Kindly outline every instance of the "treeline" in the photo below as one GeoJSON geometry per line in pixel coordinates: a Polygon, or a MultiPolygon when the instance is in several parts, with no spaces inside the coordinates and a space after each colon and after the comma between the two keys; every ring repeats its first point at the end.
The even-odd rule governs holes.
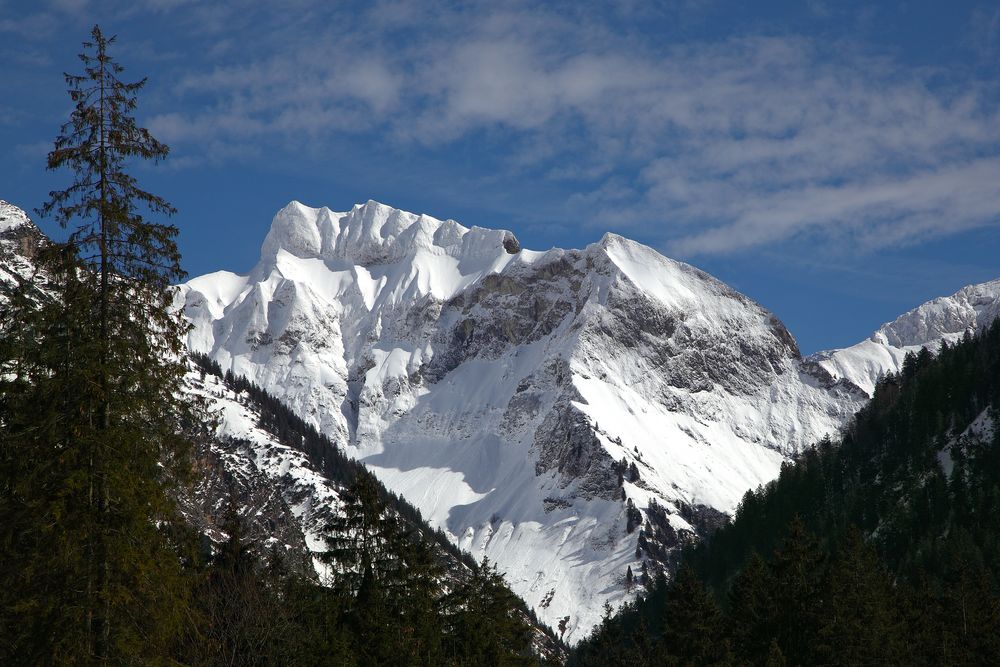
{"type": "Polygon", "coordinates": [[[1000,321],[976,335],[942,347],[936,356],[925,351],[907,356],[901,372],[881,379],[872,401],[855,416],[838,444],[826,440],[783,467],[778,479],[745,495],[732,522],[683,555],[684,566],[670,584],[661,579],[647,597],[610,618],[573,654],[572,664],[991,664],[1000,660],[1000,431],[995,407],[1000,405],[1000,321]],[[977,419],[980,436],[964,432],[977,419]]]}

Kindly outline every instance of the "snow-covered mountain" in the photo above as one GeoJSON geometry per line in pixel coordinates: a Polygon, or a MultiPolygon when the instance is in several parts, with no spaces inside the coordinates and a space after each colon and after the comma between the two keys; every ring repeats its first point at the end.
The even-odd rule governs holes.
{"type": "Polygon", "coordinates": [[[33,264],[31,260],[35,257],[42,242],[43,235],[22,209],[0,198],[0,286],[14,284],[18,278],[27,278],[33,270],[33,264]]]}
{"type": "MultiPolygon", "coordinates": [[[[581,250],[525,251],[510,232],[466,227],[368,202],[342,214],[292,203],[276,215],[257,264],[246,276],[219,271],[180,286],[179,302],[194,325],[188,345],[268,390],[367,466],[473,556],[497,561],[514,589],[552,626],[569,617],[566,639],[576,641],[600,618],[602,604],[627,599],[625,571],[641,572],[643,562],[669,559],[672,548],[710,528],[735,507],[745,490],[775,477],[784,458],[838,427],[865,402],[879,374],[898,370],[906,353],[984,326],[1000,315],[1000,280],[970,287],[907,312],[858,345],[801,359],[793,338],[773,315],[705,273],[613,234],[581,250]]],[[[307,554],[317,546],[316,528],[337,508],[339,488],[301,452],[260,428],[254,405],[212,377],[190,377],[191,391],[207,399],[222,421],[198,462],[206,476],[185,508],[209,535],[234,484],[249,515],[259,517],[263,539],[307,554]]],[[[21,210],[0,200],[0,296],[29,274],[44,237],[21,210]]]]}
{"type": "Polygon", "coordinates": [[[820,352],[810,356],[809,361],[815,363],[835,378],[849,381],[871,396],[878,378],[890,372],[894,373],[900,370],[906,354],[926,347],[935,353],[943,340],[953,344],[967,332],[974,332],[987,326],[1000,316],[1000,279],[980,284],[967,286],[950,296],[940,297],[919,306],[882,326],[867,339],[849,348],[820,352]]]}
{"type": "Polygon", "coordinates": [[[745,490],[774,478],[783,458],[839,427],[867,398],[852,383],[836,381],[820,364],[803,362],[792,336],[772,314],[698,269],[666,258],[640,244],[611,234],[581,250],[526,251],[508,231],[481,229],[408,213],[371,201],[341,214],[292,202],[275,216],[257,264],[246,276],[222,271],[193,279],[181,288],[185,311],[194,325],[188,345],[273,393],[368,466],[464,548],[497,562],[513,587],[552,625],[569,616],[567,640],[580,638],[600,619],[602,604],[626,599],[625,572],[639,572],[643,560],[692,536],[722,512],[732,512],[745,490]]]}

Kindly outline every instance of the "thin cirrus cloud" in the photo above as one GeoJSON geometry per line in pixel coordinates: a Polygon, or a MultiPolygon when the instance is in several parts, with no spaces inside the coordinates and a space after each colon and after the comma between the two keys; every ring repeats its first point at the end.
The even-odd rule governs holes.
{"type": "Polygon", "coordinates": [[[199,110],[156,115],[149,123],[158,134],[193,151],[198,142],[237,145],[247,142],[305,140],[333,145],[341,134],[369,135],[404,148],[438,150],[486,131],[504,139],[490,144],[509,180],[541,172],[568,194],[561,207],[566,217],[589,225],[627,230],[641,225],[644,235],[678,256],[732,253],[764,244],[826,241],[848,250],[873,250],[891,244],[906,244],[998,222],[1000,202],[1000,118],[992,85],[950,72],[904,66],[889,58],[867,55],[857,46],[792,35],[751,36],[664,46],[634,36],[619,36],[601,24],[536,12],[491,11],[472,17],[457,11],[414,14],[403,6],[380,4],[361,29],[291,42],[279,35],[283,49],[264,49],[247,64],[218,65],[179,79],[175,93],[199,110]]]}

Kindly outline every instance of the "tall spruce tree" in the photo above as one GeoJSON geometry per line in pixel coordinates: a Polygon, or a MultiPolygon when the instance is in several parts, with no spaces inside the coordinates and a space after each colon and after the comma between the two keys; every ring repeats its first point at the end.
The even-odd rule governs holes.
{"type": "Polygon", "coordinates": [[[716,664],[725,660],[728,652],[723,631],[723,621],[719,609],[691,567],[684,566],[679,569],[666,594],[665,617],[665,628],[663,636],[664,648],[672,659],[668,663],[686,665],[701,665],[716,664]]]}
{"type": "Polygon", "coordinates": [[[15,299],[5,316],[0,403],[3,439],[0,516],[6,564],[2,569],[3,631],[11,633],[7,658],[19,662],[140,662],[164,656],[185,622],[188,586],[166,533],[175,516],[170,489],[190,468],[185,430],[197,422],[197,407],[182,397],[184,321],[170,309],[173,283],[182,277],[174,226],[147,221],[142,214],[169,215],[175,210],[162,198],[140,188],[128,169],[135,160],[162,160],[169,150],[134,121],[137,96],[147,80],[127,83],[120,79],[123,69],[108,52],[115,40],[94,27],[81,55],[83,73],[65,75],[74,108],[47,159],[50,170],[69,169],[74,176],[69,188],[53,191],[40,212],[70,231],[65,242],[52,244],[38,259],[46,285],[44,305],[15,299]]]}

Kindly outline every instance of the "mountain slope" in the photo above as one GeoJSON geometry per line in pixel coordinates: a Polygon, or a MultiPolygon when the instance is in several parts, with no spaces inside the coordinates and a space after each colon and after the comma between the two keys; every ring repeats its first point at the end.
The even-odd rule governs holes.
{"type": "MultiPolygon", "coordinates": [[[[205,401],[209,413],[214,417],[214,431],[199,449],[197,485],[179,499],[186,519],[217,544],[224,542],[227,516],[231,502],[235,499],[245,532],[259,559],[266,561],[275,547],[293,569],[317,582],[326,582],[331,570],[317,556],[328,549],[324,536],[325,527],[343,512],[345,493],[364,467],[348,459],[320,434],[296,417],[279,402],[246,381],[229,377],[224,379],[218,366],[205,357],[197,356],[187,380],[188,391],[205,401]]],[[[431,545],[444,570],[441,586],[449,591],[472,577],[474,563],[442,535],[429,528],[412,506],[382,488],[381,493],[388,509],[421,534],[424,541],[431,545]]],[[[531,646],[537,657],[559,661],[565,651],[548,627],[544,626],[518,601],[516,608],[531,631],[531,646]]]]}
{"type": "Polygon", "coordinates": [[[580,638],[599,620],[602,604],[626,599],[626,568],[638,571],[647,557],[662,558],[733,510],[745,490],[773,478],[784,458],[840,426],[866,398],[860,391],[801,359],[793,338],[775,316],[705,273],[613,234],[582,250],[525,251],[510,232],[467,227],[369,202],[342,214],[292,203],[275,216],[258,264],[245,276],[222,272],[193,279],[181,288],[185,311],[194,326],[188,346],[273,393],[372,470],[466,550],[497,562],[514,588],[552,625],[569,616],[567,638],[580,638]]]}

